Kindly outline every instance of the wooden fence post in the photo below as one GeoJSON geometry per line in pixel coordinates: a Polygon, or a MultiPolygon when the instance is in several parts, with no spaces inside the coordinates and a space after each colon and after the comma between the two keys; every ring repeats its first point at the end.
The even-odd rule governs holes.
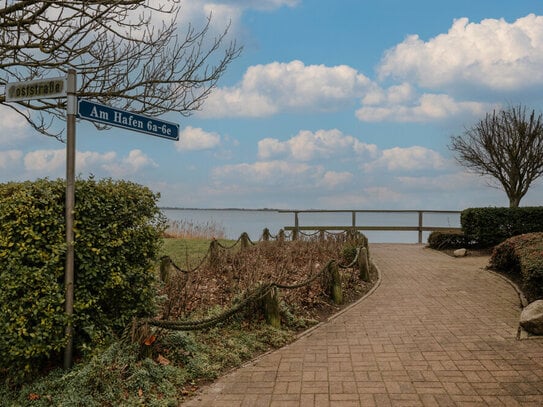
{"type": "Polygon", "coordinates": [[[341,304],[343,300],[342,290],[341,283],[341,277],[339,272],[339,268],[338,264],[334,261],[329,263],[328,270],[331,282],[329,283],[331,284],[330,288],[332,299],[335,304],[341,304]]]}
{"type": "Polygon", "coordinates": [[[419,211],[418,214],[418,243],[420,244],[422,243],[423,231],[423,211],[419,211]]]}
{"type": "Polygon", "coordinates": [[[211,267],[215,268],[218,266],[219,262],[219,245],[217,240],[213,238],[210,244],[210,256],[209,260],[210,264],[211,267]]]}
{"type": "Polygon", "coordinates": [[[366,248],[368,261],[369,261],[370,255],[369,246],[369,242],[367,236],[365,234],[361,234],[362,239],[363,243],[362,246],[366,248]]]}
{"type": "Polygon", "coordinates": [[[355,229],[353,228],[349,228],[351,229],[347,229],[347,234],[346,232],[347,237],[347,241],[350,242],[356,242],[357,233],[355,229]]]}
{"type": "Polygon", "coordinates": [[[169,256],[165,256],[161,258],[160,267],[160,278],[162,282],[166,283],[169,279],[170,275],[169,270],[170,272],[170,266],[172,262],[171,258],[169,256]]]}
{"type": "Polygon", "coordinates": [[[249,246],[249,237],[247,233],[245,232],[244,231],[240,237],[241,241],[241,248],[244,249],[248,248],[249,246]]]}
{"type": "Polygon", "coordinates": [[[280,229],[278,233],[278,241],[283,242],[285,241],[285,233],[284,229],[280,229]]]}
{"type": "Polygon", "coordinates": [[[368,253],[366,247],[362,247],[359,249],[358,258],[359,274],[359,278],[366,282],[370,282],[369,269],[369,264],[368,253]]]}
{"type": "Polygon", "coordinates": [[[263,310],[267,324],[271,325],[275,328],[280,328],[281,324],[280,312],[279,303],[279,290],[275,287],[271,287],[262,299],[262,304],[263,310]]]}
{"type": "Polygon", "coordinates": [[[262,237],[263,241],[269,241],[271,236],[270,232],[268,228],[266,228],[263,230],[262,237]]]}

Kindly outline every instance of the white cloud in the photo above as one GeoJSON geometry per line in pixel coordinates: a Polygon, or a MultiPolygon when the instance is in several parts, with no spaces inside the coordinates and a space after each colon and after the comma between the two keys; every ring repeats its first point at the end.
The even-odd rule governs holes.
{"type": "Polygon", "coordinates": [[[470,189],[475,189],[480,190],[486,178],[479,176],[479,175],[467,172],[455,172],[451,173],[431,176],[419,176],[421,177],[403,176],[397,177],[398,180],[406,190],[410,190],[415,193],[421,191],[460,191],[470,189]]]}
{"type": "Polygon", "coordinates": [[[217,0],[211,4],[219,4],[230,5],[246,9],[271,10],[285,6],[294,7],[302,1],[300,0],[217,0]]]}
{"type": "Polygon", "coordinates": [[[354,177],[352,173],[348,172],[342,172],[328,171],[324,173],[317,186],[328,189],[333,189],[341,185],[345,185],[352,181],[354,177]]]}
{"type": "Polygon", "coordinates": [[[4,169],[8,169],[14,166],[20,162],[23,155],[22,151],[18,150],[9,150],[5,151],[0,151],[0,168],[4,169]]]}
{"type": "Polygon", "coordinates": [[[404,148],[396,147],[382,151],[378,159],[363,166],[365,170],[371,171],[377,168],[385,168],[390,171],[402,171],[425,170],[440,170],[446,167],[447,161],[437,152],[427,148],[419,146],[404,148]]]}
{"type": "Polygon", "coordinates": [[[215,26],[220,26],[224,27],[231,23],[236,31],[242,14],[248,9],[267,11],[271,11],[284,6],[293,7],[297,5],[300,0],[217,0],[213,1],[191,0],[184,0],[182,4],[182,12],[183,22],[187,21],[202,20],[212,14],[212,21],[215,26]]]}
{"type": "Polygon", "coordinates": [[[416,83],[423,87],[453,91],[462,88],[469,92],[469,87],[484,88],[503,91],[543,87],[543,17],[531,14],[510,24],[504,20],[486,19],[478,23],[470,23],[466,17],[454,21],[448,33],[439,35],[427,41],[423,41],[416,35],[409,36],[401,43],[387,51],[378,69],[379,75],[382,79],[389,77],[416,83]]]}
{"type": "Polygon", "coordinates": [[[364,143],[352,136],[345,135],[339,130],[333,129],[331,130],[320,130],[313,132],[305,130],[301,131],[295,136],[286,141],[282,142],[273,138],[268,138],[260,140],[258,144],[258,157],[261,159],[269,159],[281,156],[287,156],[298,161],[309,161],[321,158],[338,157],[344,155],[349,155],[358,156],[365,155],[370,157],[375,155],[377,151],[377,146],[364,143]]]}
{"type": "Polygon", "coordinates": [[[325,208],[330,209],[361,208],[365,208],[372,207],[373,203],[368,195],[355,191],[357,192],[351,193],[343,193],[339,198],[336,194],[320,197],[318,201],[320,205],[325,208]]]}
{"type": "Polygon", "coordinates": [[[392,86],[387,90],[374,86],[366,93],[362,100],[363,105],[380,105],[385,104],[392,105],[410,102],[415,96],[415,89],[408,83],[403,83],[399,85],[392,86]]]}
{"type": "Polygon", "coordinates": [[[115,152],[107,152],[103,154],[96,152],[87,151],[85,152],[76,152],[76,165],[77,171],[86,171],[93,172],[98,167],[105,163],[113,163],[117,156],[115,152]]]}
{"type": "Polygon", "coordinates": [[[363,103],[369,99],[372,105],[364,105],[356,111],[356,116],[360,121],[371,122],[391,121],[398,122],[422,122],[435,121],[449,119],[456,116],[470,116],[477,117],[482,115],[491,109],[491,105],[473,101],[457,101],[448,95],[442,94],[424,94],[413,103],[399,104],[396,102],[406,102],[407,93],[398,94],[392,98],[384,92],[380,98],[375,90],[373,94],[363,100],[363,103]],[[381,105],[377,105],[380,101],[381,105]]]}
{"type": "Polygon", "coordinates": [[[106,163],[101,166],[101,167],[114,177],[123,177],[128,175],[132,175],[144,168],[149,167],[158,167],[157,164],[139,149],[134,149],[129,152],[129,154],[118,162],[106,163]]]}
{"type": "Polygon", "coordinates": [[[374,202],[375,204],[384,202],[388,203],[393,202],[401,202],[405,197],[400,192],[395,191],[389,187],[383,186],[374,186],[363,189],[363,193],[369,201],[374,202]]]}
{"type": "Polygon", "coordinates": [[[465,171],[456,171],[451,173],[439,174],[430,174],[422,176],[400,176],[395,179],[400,183],[402,192],[408,195],[408,200],[416,207],[448,209],[461,210],[468,207],[489,206],[503,206],[508,204],[506,195],[499,186],[493,187],[493,181],[490,177],[485,177],[465,171]]]}
{"type": "Polygon", "coordinates": [[[258,142],[258,157],[265,160],[270,158],[279,156],[286,155],[290,152],[289,142],[283,142],[277,139],[273,138],[264,138],[258,142]]]}
{"type": "Polygon", "coordinates": [[[305,191],[331,190],[350,183],[354,177],[352,173],[346,171],[342,172],[325,170],[324,166],[275,160],[251,163],[244,163],[219,167],[215,168],[212,172],[212,179],[217,188],[223,189],[227,187],[236,190],[243,190],[262,191],[273,187],[274,194],[287,190],[305,191]]]}
{"type": "Polygon", "coordinates": [[[44,176],[48,176],[49,174],[58,172],[65,165],[66,159],[66,153],[65,149],[58,149],[54,150],[38,150],[27,153],[24,158],[24,164],[27,171],[40,171],[44,176]]]}
{"type": "Polygon", "coordinates": [[[9,107],[0,105],[0,113],[2,129],[0,132],[0,146],[15,145],[20,145],[27,139],[29,135],[26,131],[29,127],[25,119],[19,114],[9,107]]]}
{"type": "MultiPolygon", "coordinates": [[[[186,33],[184,30],[190,25],[198,30],[202,28],[207,23],[207,19],[211,16],[210,30],[208,34],[208,39],[214,38],[222,34],[227,27],[229,31],[228,39],[236,39],[242,43],[246,43],[253,40],[242,26],[242,16],[247,10],[272,11],[284,6],[293,7],[297,5],[302,0],[217,0],[213,1],[191,0],[183,0],[181,4],[181,12],[177,22],[180,32],[183,37],[186,33]]],[[[164,0],[151,0],[156,5],[160,4],[171,3],[164,0]]],[[[160,14],[156,13],[156,18],[164,18],[160,14]]],[[[162,21],[155,21],[160,25],[162,21]]]]}
{"type": "Polygon", "coordinates": [[[179,141],[175,143],[176,149],[180,151],[190,151],[211,149],[219,145],[221,140],[219,135],[213,132],[207,132],[200,128],[194,128],[188,125],[184,130],[180,132],[179,141]]]}
{"type": "Polygon", "coordinates": [[[279,112],[297,110],[320,111],[333,111],[350,102],[355,98],[363,96],[364,92],[370,85],[370,80],[352,68],[345,65],[330,67],[322,65],[305,65],[300,60],[287,63],[274,62],[266,65],[249,66],[240,84],[233,87],[218,88],[207,99],[203,110],[200,114],[205,117],[241,116],[250,117],[257,117],[268,116],[279,112]]]}
{"type": "Polygon", "coordinates": [[[288,184],[304,184],[309,180],[314,181],[320,179],[324,172],[321,167],[300,163],[291,163],[279,160],[275,161],[256,162],[251,164],[245,163],[224,166],[215,168],[212,172],[212,178],[216,181],[228,180],[230,182],[234,180],[237,183],[252,185],[258,185],[259,187],[274,186],[284,186],[288,184]]]}
{"type": "MultiPolygon", "coordinates": [[[[50,176],[58,173],[65,168],[66,158],[66,149],[58,149],[50,150],[38,150],[27,153],[24,158],[25,168],[29,171],[40,171],[46,176],[50,176]]],[[[116,153],[112,152],[108,152],[103,154],[89,151],[83,152],[77,151],[75,160],[77,172],[86,171],[94,172],[103,166],[114,162],[116,158],[116,153]]]]}
{"type": "MultiPolygon", "coordinates": [[[[128,156],[118,160],[117,154],[113,151],[102,153],[87,151],[83,152],[77,151],[75,160],[77,173],[87,172],[99,175],[104,175],[116,177],[121,177],[126,175],[130,175],[148,166],[154,167],[158,166],[140,150],[136,149],[129,152],[128,156]]],[[[26,170],[32,173],[39,172],[41,176],[47,177],[58,176],[64,173],[66,160],[66,153],[65,149],[50,149],[48,150],[38,150],[27,153],[24,157],[24,165],[26,170]]]]}

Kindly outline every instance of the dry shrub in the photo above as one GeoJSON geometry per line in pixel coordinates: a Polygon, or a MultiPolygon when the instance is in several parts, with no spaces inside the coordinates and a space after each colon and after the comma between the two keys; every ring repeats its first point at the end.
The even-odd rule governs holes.
{"type": "Polygon", "coordinates": [[[213,221],[199,222],[195,222],[191,220],[167,220],[167,228],[164,234],[164,238],[177,238],[192,239],[211,238],[224,239],[226,235],[225,228],[220,223],[213,221]]]}
{"type": "MultiPolygon", "coordinates": [[[[171,275],[170,279],[164,287],[164,292],[168,299],[162,316],[173,319],[187,317],[195,313],[200,314],[216,306],[226,307],[249,290],[262,283],[278,283],[284,285],[295,285],[308,280],[322,271],[330,260],[342,258],[346,240],[340,237],[333,236],[325,240],[309,239],[283,242],[277,241],[264,241],[246,248],[235,247],[231,248],[220,247],[216,262],[205,261],[198,269],[188,273],[177,271],[171,275]]],[[[306,310],[327,302],[321,277],[309,284],[293,290],[281,289],[281,295],[284,303],[299,310],[306,310]]],[[[349,285],[363,284],[356,277],[358,271],[351,269],[343,270],[343,280],[349,285]]]]}

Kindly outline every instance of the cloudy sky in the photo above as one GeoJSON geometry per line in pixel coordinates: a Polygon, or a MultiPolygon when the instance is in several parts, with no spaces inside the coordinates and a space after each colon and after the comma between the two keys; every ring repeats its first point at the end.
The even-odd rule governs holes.
{"type": "MultiPolygon", "coordinates": [[[[230,23],[230,36],[243,46],[243,55],[232,63],[201,111],[188,118],[171,115],[162,118],[180,123],[181,135],[178,142],[118,129],[98,132],[90,122],[78,121],[76,172],[82,177],[94,176],[128,179],[145,185],[160,193],[162,206],[214,208],[230,207],[300,209],[431,209],[458,210],[475,206],[508,206],[506,194],[488,185],[490,181],[462,170],[447,147],[452,135],[458,135],[491,110],[519,103],[543,112],[543,4],[538,0],[452,0],[337,0],[184,0],[181,27],[189,22],[199,24],[210,12],[217,33],[230,23]]],[[[0,139],[0,182],[65,176],[65,144],[35,133],[18,118],[2,108],[0,139]]],[[[543,197],[543,182],[537,182],[523,200],[522,205],[540,205],[543,197]]]]}

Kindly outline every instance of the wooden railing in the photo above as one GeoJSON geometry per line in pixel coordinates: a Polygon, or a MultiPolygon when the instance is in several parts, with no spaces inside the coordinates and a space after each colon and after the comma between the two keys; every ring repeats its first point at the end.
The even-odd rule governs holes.
{"type": "Polygon", "coordinates": [[[294,213],[294,226],[288,226],[284,227],[284,231],[327,231],[350,230],[354,229],[360,231],[410,231],[418,232],[418,243],[422,243],[423,232],[428,231],[451,230],[461,230],[457,227],[445,226],[424,226],[424,214],[452,214],[459,215],[461,211],[420,210],[279,210],[280,213],[294,213]],[[356,217],[357,213],[374,213],[399,214],[416,213],[418,216],[418,224],[406,226],[380,225],[358,225],[356,217]],[[299,216],[302,213],[351,213],[351,225],[300,225],[299,216]]]}

